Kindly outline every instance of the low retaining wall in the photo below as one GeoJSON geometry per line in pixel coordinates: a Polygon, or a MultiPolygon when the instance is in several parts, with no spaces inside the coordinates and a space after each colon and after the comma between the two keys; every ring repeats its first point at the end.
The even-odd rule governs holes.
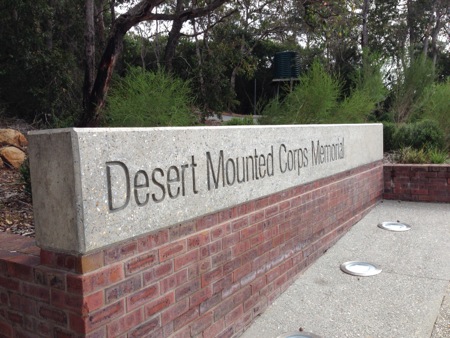
{"type": "Polygon", "coordinates": [[[297,275],[327,250],[380,199],[382,191],[382,163],[378,162],[357,168],[230,208],[120,243],[84,256],[78,256],[43,250],[36,248],[32,239],[0,234],[0,240],[7,240],[10,246],[2,246],[0,263],[0,337],[166,337],[172,334],[176,337],[229,337],[239,334],[277,297],[291,284],[297,275]]]}
{"type": "Polygon", "coordinates": [[[384,165],[384,192],[383,197],[386,199],[394,199],[408,201],[433,202],[443,202],[450,203],[450,165],[426,165],[394,164],[394,165],[384,165]]]}
{"type": "Polygon", "coordinates": [[[72,129],[33,132],[30,136],[29,149],[37,248],[32,240],[0,235],[6,243],[0,250],[0,337],[205,337],[237,337],[277,297],[293,282],[297,275],[327,250],[381,198],[383,190],[382,143],[382,124],[369,125],[271,126],[200,128],[72,129]]]}

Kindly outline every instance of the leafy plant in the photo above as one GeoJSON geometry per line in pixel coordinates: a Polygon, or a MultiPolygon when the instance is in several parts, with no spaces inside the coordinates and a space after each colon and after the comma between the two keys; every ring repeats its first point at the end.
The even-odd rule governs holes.
{"type": "Polygon", "coordinates": [[[32,192],[31,187],[31,182],[30,169],[29,162],[28,158],[27,158],[20,167],[21,181],[24,185],[24,190],[27,194],[31,195],[32,192]]]}
{"type": "Polygon", "coordinates": [[[190,110],[190,106],[192,102],[192,96],[189,87],[189,83],[172,77],[162,71],[152,72],[147,72],[137,67],[132,67],[126,76],[116,81],[111,89],[107,102],[106,115],[108,119],[108,125],[115,127],[134,127],[169,126],[187,126],[194,124],[194,117],[190,110]]]}
{"type": "Polygon", "coordinates": [[[424,93],[421,102],[416,107],[416,114],[421,118],[435,120],[446,137],[446,143],[447,147],[450,147],[450,80],[445,81],[447,82],[432,85],[427,88],[424,93]]]}
{"type": "Polygon", "coordinates": [[[224,122],[223,125],[252,125],[256,124],[253,118],[254,117],[245,117],[243,118],[233,118],[229,120],[224,122]]]}
{"type": "Polygon", "coordinates": [[[446,162],[448,158],[448,153],[445,151],[433,148],[428,150],[427,155],[430,163],[437,164],[442,164],[446,162]]]}
{"type": "Polygon", "coordinates": [[[402,147],[398,152],[396,157],[396,161],[399,163],[416,164],[423,164],[428,163],[428,160],[427,155],[424,149],[420,149],[420,150],[412,148],[413,147],[402,147]]]}
{"type": "Polygon", "coordinates": [[[364,63],[362,67],[354,73],[352,81],[354,85],[349,96],[344,99],[340,104],[335,117],[335,122],[342,123],[359,123],[366,122],[377,107],[385,98],[387,91],[383,83],[382,76],[380,71],[382,64],[376,55],[369,55],[364,57],[364,63]]]}
{"type": "Polygon", "coordinates": [[[423,56],[412,58],[409,65],[404,70],[399,72],[397,82],[393,89],[394,93],[394,100],[391,108],[393,113],[394,119],[397,123],[408,122],[410,119],[414,111],[414,107],[420,99],[426,88],[433,84],[435,77],[435,70],[431,60],[423,56]]]}
{"type": "Polygon", "coordinates": [[[397,130],[396,124],[395,123],[387,122],[383,122],[383,140],[384,152],[389,152],[395,149],[396,149],[396,141],[394,137],[397,130]]]}
{"type": "Polygon", "coordinates": [[[341,84],[338,80],[326,72],[324,68],[319,62],[315,61],[309,71],[305,74],[300,76],[298,85],[280,103],[277,97],[267,105],[263,112],[263,117],[260,121],[261,124],[299,124],[322,123],[328,123],[333,120],[333,110],[336,106],[340,91],[341,84]]]}
{"type": "Polygon", "coordinates": [[[430,120],[425,120],[414,123],[401,124],[394,133],[394,149],[398,149],[404,147],[410,147],[416,149],[429,148],[444,149],[444,135],[437,122],[430,120]]]}

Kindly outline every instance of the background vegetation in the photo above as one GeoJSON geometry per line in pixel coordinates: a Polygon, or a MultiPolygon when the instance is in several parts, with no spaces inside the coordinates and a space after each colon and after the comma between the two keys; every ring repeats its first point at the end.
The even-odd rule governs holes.
{"type": "Polygon", "coordinates": [[[248,115],[263,114],[260,123],[340,123],[383,122],[385,126],[385,150],[398,151],[405,148],[434,154],[447,151],[450,144],[450,50],[449,46],[450,18],[450,3],[446,0],[397,0],[301,1],[149,0],[0,0],[0,116],[19,118],[43,127],[88,126],[151,126],[188,125],[200,123],[211,114],[220,114],[225,111],[248,115]],[[292,84],[277,86],[273,81],[273,61],[275,53],[288,50],[299,52],[301,76],[292,84]]]}

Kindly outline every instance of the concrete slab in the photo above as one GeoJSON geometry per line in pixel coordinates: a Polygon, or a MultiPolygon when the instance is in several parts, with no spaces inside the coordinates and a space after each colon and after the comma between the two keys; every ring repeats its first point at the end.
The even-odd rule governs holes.
{"type": "Polygon", "coordinates": [[[29,151],[36,236],[36,241],[41,248],[77,254],[82,254],[159,229],[234,206],[358,167],[381,161],[383,156],[382,124],[339,125],[251,126],[164,128],[78,128],[35,131],[29,134],[29,151]]]}
{"type": "Polygon", "coordinates": [[[324,337],[429,337],[433,334],[433,338],[447,337],[449,325],[446,321],[449,303],[443,299],[447,293],[450,279],[450,204],[434,204],[388,201],[383,201],[358,223],[334,246],[297,279],[295,283],[264,312],[241,337],[246,338],[276,338],[284,333],[302,330],[324,337]],[[384,270],[378,275],[369,277],[356,277],[343,273],[339,267],[342,262],[358,260],[374,263],[384,270]],[[397,220],[412,225],[412,230],[405,232],[391,232],[377,228],[379,222],[397,220]]]}

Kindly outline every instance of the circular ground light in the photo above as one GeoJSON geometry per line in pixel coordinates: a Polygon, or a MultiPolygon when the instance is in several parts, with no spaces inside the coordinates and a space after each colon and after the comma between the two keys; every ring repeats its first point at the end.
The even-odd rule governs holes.
{"type": "Polygon", "coordinates": [[[277,337],[278,338],[321,338],[321,337],[312,333],[305,332],[301,331],[303,332],[293,332],[284,334],[277,337]]]}
{"type": "Polygon", "coordinates": [[[348,274],[356,276],[362,276],[364,277],[371,276],[379,274],[382,270],[380,268],[373,264],[365,262],[353,261],[342,263],[340,267],[342,271],[348,274]]]}
{"type": "Polygon", "coordinates": [[[393,222],[389,221],[387,222],[383,222],[378,224],[378,227],[382,229],[391,231],[400,232],[407,231],[411,229],[411,227],[410,225],[398,222],[393,222]]]}

